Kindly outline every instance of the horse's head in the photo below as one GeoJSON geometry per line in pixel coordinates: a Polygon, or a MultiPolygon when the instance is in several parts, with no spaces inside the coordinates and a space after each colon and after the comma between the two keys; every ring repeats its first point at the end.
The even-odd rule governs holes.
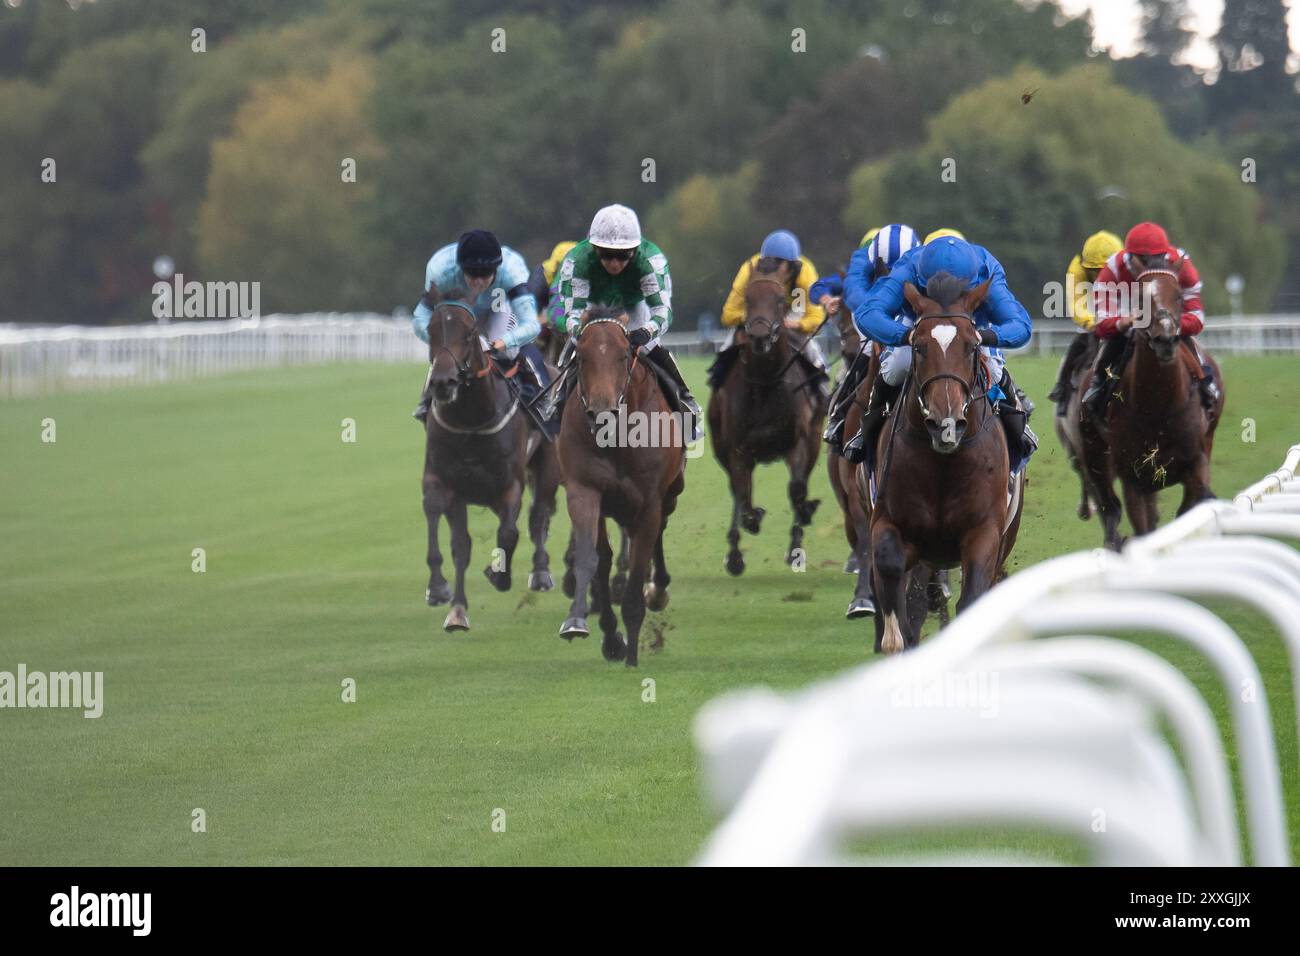
{"type": "Polygon", "coordinates": [[[784,333],[784,322],[788,309],[788,299],[800,268],[800,263],[769,257],[760,257],[751,272],[745,291],[745,318],[743,327],[749,348],[758,355],[766,355],[772,352],[784,333]]]}
{"type": "Polygon", "coordinates": [[[617,411],[624,401],[631,378],[635,357],[627,330],[628,314],[621,308],[594,306],[583,314],[576,343],[575,359],[577,370],[579,396],[592,428],[597,426],[599,416],[617,411]]]}
{"type": "Polygon", "coordinates": [[[940,272],[929,281],[925,295],[909,282],[905,287],[905,297],[918,319],[907,340],[912,348],[912,378],[917,400],[935,451],[945,455],[956,451],[966,431],[968,410],[977,392],[980,337],[972,315],[986,297],[990,279],[969,291],[959,278],[940,272]]]}
{"type": "Polygon", "coordinates": [[[1178,276],[1183,261],[1181,257],[1173,266],[1161,265],[1147,268],[1138,274],[1137,280],[1142,292],[1142,317],[1145,321],[1134,324],[1135,334],[1145,337],[1157,359],[1164,365],[1174,362],[1179,335],[1182,310],[1182,291],[1178,276]]]}
{"type": "Polygon", "coordinates": [[[433,292],[432,314],[428,327],[431,393],[435,403],[446,404],[455,401],[462,387],[468,384],[480,368],[486,368],[481,359],[482,350],[476,324],[476,317],[470,305],[465,300],[463,290],[452,290],[445,297],[433,292]]]}

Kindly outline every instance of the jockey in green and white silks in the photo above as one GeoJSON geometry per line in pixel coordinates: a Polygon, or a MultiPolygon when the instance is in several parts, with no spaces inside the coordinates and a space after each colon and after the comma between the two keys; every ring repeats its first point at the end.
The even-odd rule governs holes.
{"type": "MultiPolygon", "coordinates": [[[[523,257],[511,248],[502,246],[494,234],[486,230],[472,230],[462,235],[457,242],[438,249],[428,261],[425,272],[424,292],[413,313],[412,327],[418,337],[427,343],[432,304],[443,298],[463,298],[473,309],[478,329],[494,359],[505,368],[517,363],[522,373],[520,380],[521,398],[527,403],[550,384],[543,358],[532,343],[540,331],[535,300],[528,288],[529,271],[523,257]]],[[[430,400],[427,385],[413,417],[426,421],[430,400]]]]}
{"type": "Polygon", "coordinates": [[[700,411],[673,358],[659,338],[672,324],[672,284],[667,257],[656,245],[642,236],[638,218],[631,208],[615,204],[597,211],[587,237],[566,254],[555,279],[556,294],[551,297],[549,317],[557,329],[572,336],[578,332],[583,315],[589,306],[616,307],[627,312],[629,340],[658,371],[657,378],[672,409],[692,416],[694,441],[699,439],[700,411]]]}

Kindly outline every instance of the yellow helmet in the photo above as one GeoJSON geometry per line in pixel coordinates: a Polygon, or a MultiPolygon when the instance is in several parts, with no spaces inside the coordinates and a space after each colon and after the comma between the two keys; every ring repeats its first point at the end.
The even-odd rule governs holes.
{"type": "Polygon", "coordinates": [[[862,248],[868,245],[880,230],[881,227],[873,227],[866,232],[862,237],[857,248],[862,248]]]}
{"type": "Polygon", "coordinates": [[[563,258],[578,244],[574,241],[564,241],[555,245],[549,257],[542,264],[544,274],[548,283],[552,282],[563,258]]]}
{"type": "Polygon", "coordinates": [[[1123,241],[1116,235],[1108,231],[1102,230],[1088,237],[1082,246],[1081,261],[1082,266],[1087,269],[1102,269],[1110,257],[1123,248],[1123,241]]]}
{"type": "Polygon", "coordinates": [[[964,241],[965,237],[961,232],[955,229],[946,227],[937,229],[925,236],[922,244],[927,244],[935,239],[950,236],[964,241]]]}

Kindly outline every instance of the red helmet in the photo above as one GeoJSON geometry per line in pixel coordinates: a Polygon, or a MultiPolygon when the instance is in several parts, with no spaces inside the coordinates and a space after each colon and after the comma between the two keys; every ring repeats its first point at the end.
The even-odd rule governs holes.
{"type": "Polygon", "coordinates": [[[1167,254],[1170,250],[1170,244],[1165,230],[1157,223],[1146,221],[1138,224],[1131,228],[1127,234],[1124,245],[1124,251],[1129,254],[1140,255],[1160,255],[1167,254]]]}

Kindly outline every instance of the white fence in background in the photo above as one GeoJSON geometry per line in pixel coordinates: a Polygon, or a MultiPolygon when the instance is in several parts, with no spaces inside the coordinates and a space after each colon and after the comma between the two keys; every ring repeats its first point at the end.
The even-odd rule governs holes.
{"type": "MultiPolygon", "coordinates": [[[[199,377],[270,367],[356,361],[418,362],[426,351],[412,333],[407,319],[372,314],[324,313],[295,316],[272,315],[265,318],[102,327],[72,326],[0,326],[0,398],[63,391],[190,380],[199,377]]],[[[1273,315],[1210,320],[1200,340],[1216,353],[1300,352],[1300,315],[1273,315]]],[[[1031,344],[1019,352],[1044,353],[1064,350],[1077,329],[1070,322],[1040,321],[1031,344]]],[[[697,332],[669,332],[663,339],[673,350],[686,354],[711,354],[726,335],[722,329],[703,337],[697,332]]],[[[834,354],[828,323],[823,347],[834,354]]]]}
{"type": "Polygon", "coordinates": [[[1207,703],[1186,677],[1162,658],[1129,642],[1134,631],[1167,635],[1199,651],[1224,689],[1240,766],[1249,861],[1258,866],[1290,864],[1281,774],[1262,676],[1245,643],[1204,602],[1229,601],[1249,606],[1270,622],[1284,643],[1300,722],[1300,553],[1291,545],[1300,540],[1300,445],[1295,445],[1279,470],[1228,501],[1206,502],[1152,534],[1130,542],[1121,553],[1081,552],[1046,561],[1008,578],[918,649],[790,695],[753,691],[725,696],[707,704],[696,720],[696,735],[713,798],[728,813],[709,841],[700,862],[713,865],[866,862],[1042,862],[989,853],[894,859],[852,857],[845,847],[900,831],[940,834],[950,842],[953,827],[1026,826],[1073,836],[1094,863],[1124,865],[1240,865],[1244,855],[1224,741],[1207,703]]]}

